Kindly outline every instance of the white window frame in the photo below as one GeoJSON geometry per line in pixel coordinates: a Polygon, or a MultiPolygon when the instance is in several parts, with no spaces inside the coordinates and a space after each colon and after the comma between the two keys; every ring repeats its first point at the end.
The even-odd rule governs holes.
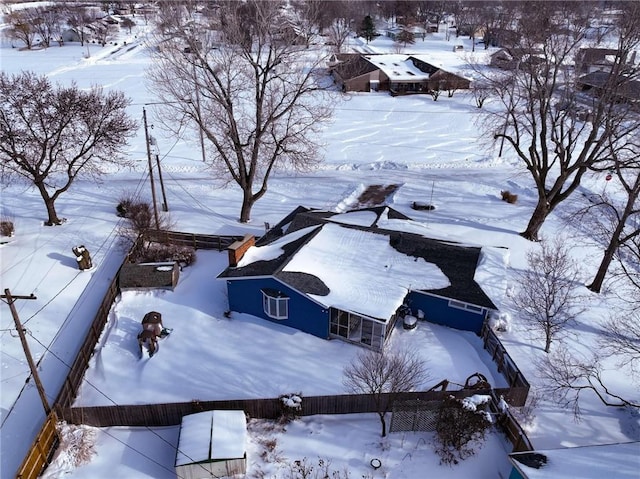
{"type": "Polygon", "coordinates": [[[483,314],[484,308],[478,306],[455,300],[448,300],[448,306],[454,308],[463,310],[478,314],[483,314]]]}
{"type": "Polygon", "coordinates": [[[278,292],[278,296],[273,296],[262,289],[263,299],[263,309],[266,315],[274,319],[283,320],[288,319],[289,306],[288,303],[290,298],[278,292]]]}

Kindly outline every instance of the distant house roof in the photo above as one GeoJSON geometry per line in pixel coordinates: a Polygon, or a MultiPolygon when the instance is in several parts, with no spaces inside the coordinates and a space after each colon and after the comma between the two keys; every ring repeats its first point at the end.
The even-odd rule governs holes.
{"type": "Polygon", "coordinates": [[[389,319],[401,304],[409,291],[421,291],[491,309],[497,308],[475,280],[476,269],[481,260],[482,248],[427,238],[425,226],[388,207],[375,207],[343,213],[336,213],[299,208],[278,224],[253,247],[248,250],[236,268],[228,268],[218,277],[229,279],[272,276],[305,294],[326,307],[336,307],[384,320],[389,319]]]}
{"type": "Polygon", "coordinates": [[[372,72],[378,69],[377,67],[368,61],[360,54],[335,54],[335,60],[329,62],[332,66],[332,71],[344,81],[372,72]]]}
{"type": "Polygon", "coordinates": [[[576,63],[586,63],[590,64],[599,63],[613,63],[612,61],[618,54],[618,49],[598,48],[581,48],[576,55],[576,63]]]}
{"type": "Polygon", "coordinates": [[[400,55],[386,54],[384,55],[366,55],[365,58],[379,69],[392,81],[416,81],[429,79],[429,74],[417,68],[407,55],[400,55]]]}
{"type": "Polygon", "coordinates": [[[605,477],[614,477],[618,479],[638,479],[640,469],[640,442],[575,447],[515,453],[510,454],[510,461],[524,479],[571,479],[575,478],[588,479],[599,479],[605,477]]]}
{"type": "Polygon", "coordinates": [[[610,86],[616,89],[615,93],[619,98],[634,101],[640,100],[640,81],[623,76],[613,77],[610,73],[602,71],[596,71],[580,77],[577,82],[582,88],[589,87],[599,89],[605,89],[610,86]]]}
{"type": "MultiPolygon", "coordinates": [[[[351,79],[378,70],[382,72],[392,81],[421,81],[428,80],[433,73],[440,71],[445,72],[442,67],[433,64],[431,56],[416,54],[412,55],[400,54],[359,54],[350,53],[346,54],[334,54],[329,58],[329,63],[333,70],[344,80],[351,79]]],[[[462,76],[446,71],[446,72],[464,79],[462,76]]]]}

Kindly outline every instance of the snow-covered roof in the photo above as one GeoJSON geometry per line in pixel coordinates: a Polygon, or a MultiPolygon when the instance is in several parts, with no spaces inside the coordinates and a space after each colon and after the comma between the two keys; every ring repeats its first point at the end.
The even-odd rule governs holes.
{"type": "Polygon", "coordinates": [[[383,73],[389,77],[390,81],[413,81],[428,80],[429,74],[422,71],[415,66],[410,60],[408,55],[392,54],[387,55],[369,55],[365,56],[366,59],[380,69],[383,73]]]}
{"type": "Polygon", "coordinates": [[[575,447],[517,453],[510,454],[513,463],[526,479],[572,479],[578,477],[584,479],[599,479],[605,477],[614,477],[618,479],[638,479],[640,472],[640,442],[575,447]]]}
{"type": "Polygon", "coordinates": [[[214,461],[218,460],[240,458],[244,457],[246,448],[246,418],[244,412],[239,410],[214,410],[189,415],[182,417],[179,442],[175,465],[178,466],[205,461],[214,461]]]}
{"type": "Polygon", "coordinates": [[[309,295],[325,306],[354,311],[371,317],[386,319],[392,316],[403,301],[410,289],[441,289],[450,285],[449,280],[435,264],[426,262],[423,258],[417,258],[406,255],[391,247],[388,236],[358,229],[345,228],[335,224],[326,224],[311,240],[302,247],[282,270],[286,272],[295,272],[311,274],[319,278],[330,290],[327,296],[309,295]],[[355,250],[360,254],[352,254],[355,250]]]}

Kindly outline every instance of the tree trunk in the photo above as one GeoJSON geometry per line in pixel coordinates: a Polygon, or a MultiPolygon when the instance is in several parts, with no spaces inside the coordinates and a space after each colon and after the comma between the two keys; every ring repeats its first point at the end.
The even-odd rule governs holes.
{"type": "Polygon", "coordinates": [[[35,183],[42,197],[46,207],[48,216],[48,220],[44,224],[47,226],[59,225],[62,223],[58,217],[55,208],[55,201],[49,194],[46,189],[45,185],[42,183],[35,183]]]}
{"type": "Polygon", "coordinates": [[[521,236],[531,241],[539,241],[538,233],[551,210],[546,199],[538,200],[538,203],[530,219],[526,229],[520,233],[521,236]]]}
{"type": "Polygon", "coordinates": [[[381,429],[382,427],[381,433],[381,437],[386,437],[387,431],[386,433],[386,428],[385,413],[379,413],[378,412],[381,423],[381,429]]]}
{"type": "Polygon", "coordinates": [[[615,253],[619,246],[619,240],[622,229],[624,226],[624,222],[619,222],[614,233],[613,233],[608,246],[604,253],[604,255],[594,279],[591,284],[586,287],[592,291],[598,293],[601,291],[605,276],[613,259],[615,253]]]}
{"type": "Polygon", "coordinates": [[[255,200],[250,189],[246,190],[246,188],[243,192],[243,199],[241,209],[240,218],[240,222],[245,223],[249,222],[251,218],[251,210],[255,200]]]}
{"type": "Polygon", "coordinates": [[[550,331],[547,331],[545,337],[545,346],[544,351],[545,353],[549,353],[550,349],[551,341],[552,343],[551,335],[550,331]]]}

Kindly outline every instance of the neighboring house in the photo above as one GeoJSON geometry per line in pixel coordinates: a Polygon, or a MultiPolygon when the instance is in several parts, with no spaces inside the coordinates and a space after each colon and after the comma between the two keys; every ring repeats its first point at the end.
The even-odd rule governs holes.
{"type": "MultiPolygon", "coordinates": [[[[62,41],[66,43],[71,42],[81,42],[82,38],[80,32],[77,28],[73,27],[65,30],[61,33],[61,37],[62,41]]],[[[89,34],[85,34],[85,41],[87,38],[89,34]]]]}
{"type": "Polygon", "coordinates": [[[507,49],[501,48],[495,52],[490,55],[490,66],[496,68],[504,70],[514,70],[518,63],[518,59],[513,56],[507,49]]]}
{"type": "MultiPolygon", "coordinates": [[[[330,57],[329,64],[334,81],[341,87],[343,92],[360,92],[377,91],[380,87],[381,80],[379,69],[374,65],[368,61],[360,54],[335,54],[330,57]]],[[[388,84],[388,78],[382,80],[388,84]]]]}
{"type": "Polygon", "coordinates": [[[419,55],[413,55],[408,58],[419,70],[428,74],[429,74],[429,82],[428,80],[429,89],[450,90],[469,89],[471,81],[469,79],[445,70],[430,63],[426,57],[419,55]]]}
{"type": "Polygon", "coordinates": [[[457,25],[457,32],[456,36],[467,36],[470,38],[472,37],[476,39],[484,37],[485,31],[485,27],[476,25],[465,24],[457,25]]]}
{"type": "MultiPolygon", "coordinates": [[[[418,25],[403,26],[405,25],[395,25],[390,27],[385,30],[385,35],[391,39],[395,41],[397,40],[399,35],[404,31],[412,33],[415,39],[420,39],[425,40],[427,33],[432,32],[431,25],[427,25],[428,29],[418,25]]],[[[436,31],[437,31],[437,24],[436,27],[436,31]]]]}
{"type": "Polygon", "coordinates": [[[490,55],[490,67],[499,68],[505,70],[512,70],[519,69],[531,71],[535,71],[541,65],[545,63],[545,59],[541,51],[516,48],[509,49],[503,48],[490,55]]]}
{"type": "Polygon", "coordinates": [[[640,442],[625,443],[577,447],[514,453],[510,454],[509,458],[514,467],[508,479],[600,479],[606,477],[621,479],[637,479],[640,474],[640,442]]]}
{"type": "Polygon", "coordinates": [[[488,37],[489,45],[493,47],[499,47],[499,48],[515,46],[520,42],[521,34],[513,30],[501,28],[491,28],[487,33],[486,37],[488,37]]]}
{"type": "Polygon", "coordinates": [[[578,90],[590,93],[597,96],[604,94],[611,88],[615,88],[616,101],[627,103],[636,103],[640,102],[640,81],[622,76],[617,77],[613,77],[610,73],[602,71],[596,71],[580,77],[576,82],[576,86],[578,90]]]}
{"type": "Polygon", "coordinates": [[[468,89],[470,85],[470,80],[442,69],[429,63],[426,58],[418,55],[386,54],[346,54],[349,56],[337,55],[330,59],[329,64],[336,83],[346,92],[389,91],[394,94],[428,93],[433,90],[447,90],[468,89]]]}
{"type": "Polygon", "coordinates": [[[239,474],[245,474],[247,458],[246,450],[247,436],[246,416],[242,410],[213,410],[182,416],[179,440],[175,462],[175,470],[177,477],[188,479],[195,479],[203,477],[227,477],[239,474]]]}
{"type": "MultiPolygon", "coordinates": [[[[618,49],[594,48],[583,48],[578,51],[575,60],[575,70],[578,77],[598,71],[610,73],[618,57],[618,49]]],[[[629,59],[622,59],[623,64],[633,65],[637,53],[634,52],[629,59]]]]}
{"type": "Polygon", "coordinates": [[[379,350],[392,331],[397,318],[409,313],[435,323],[479,333],[489,312],[498,309],[475,279],[486,277],[490,257],[504,254],[504,250],[469,246],[427,238],[427,227],[388,207],[375,207],[343,213],[314,210],[298,207],[253,245],[251,239],[233,246],[230,251],[230,265],[217,277],[227,281],[229,310],[249,314],[306,332],[321,338],[338,338],[379,350]]]}

